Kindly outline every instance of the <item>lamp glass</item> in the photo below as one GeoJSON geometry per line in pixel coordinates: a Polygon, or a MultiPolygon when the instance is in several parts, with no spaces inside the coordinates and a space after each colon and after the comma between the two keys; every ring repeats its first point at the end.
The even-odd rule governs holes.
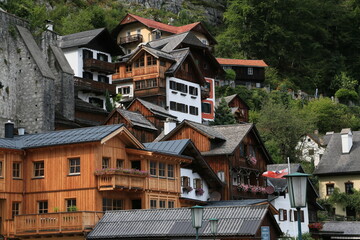
{"type": "Polygon", "coordinates": [[[197,205],[190,208],[191,210],[192,224],[193,228],[201,228],[202,224],[203,216],[203,207],[197,205]]]}
{"type": "Polygon", "coordinates": [[[214,218],[210,219],[209,219],[211,231],[213,235],[214,233],[214,235],[217,234],[218,228],[218,219],[214,218]]]}
{"type": "Polygon", "coordinates": [[[307,181],[309,174],[297,173],[293,173],[295,174],[291,174],[284,176],[287,178],[289,197],[290,195],[290,203],[292,208],[301,208],[306,207],[306,199],[307,185],[307,181]]]}

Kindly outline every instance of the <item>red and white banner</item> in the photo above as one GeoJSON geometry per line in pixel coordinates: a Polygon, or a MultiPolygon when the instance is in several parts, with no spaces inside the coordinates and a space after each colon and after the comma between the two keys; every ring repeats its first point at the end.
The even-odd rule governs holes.
{"type": "Polygon", "coordinates": [[[288,175],[288,168],[285,169],[277,171],[267,171],[262,174],[262,176],[270,178],[280,178],[284,179],[284,176],[287,175],[288,175]]]}

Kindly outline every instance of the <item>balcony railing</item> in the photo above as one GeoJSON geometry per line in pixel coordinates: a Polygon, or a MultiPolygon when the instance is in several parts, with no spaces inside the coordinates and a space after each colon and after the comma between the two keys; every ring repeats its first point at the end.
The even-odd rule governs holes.
{"type": "Polygon", "coordinates": [[[61,234],[83,232],[90,231],[98,222],[103,215],[103,212],[83,212],[67,212],[55,213],[41,214],[23,215],[15,216],[14,233],[15,236],[35,235],[50,234],[63,233],[61,234]]]}
{"type": "Polygon", "coordinates": [[[131,43],[136,42],[142,42],[143,36],[140,34],[136,34],[128,36],[124,37],[121,37],[120,40],[120,45],[123,44],[131,43]]]}
{"type": "Polygon", "coordinates": [[[84,62],[84,67],[83,65],[84,70],[90,71],[101,72],[107,74],[107,75],[115,73],[115,64],[110,62],[103,61],[95,59],[85,59],[84,62]]]}
{"type": "Polygon", "coordinates": [[[110,174],[109,173],[102,175],[98,175],[98,189],[102,191],[115,190],[144,190],[146,187],[146,180],[148,175],[146,174],[138,174],[120,173],[116,173],[110,174]]]}
{"type": "Polygon", "coordinates": [[[114,85],[102,82],[95,81],[91,79],[89,79],[74,77],[74,85],[76,90],[86,91],[91,92],[105,94],[105,93],[107,89],[110,95],[115,95],[116,93],[116,86],[114,85]]]}

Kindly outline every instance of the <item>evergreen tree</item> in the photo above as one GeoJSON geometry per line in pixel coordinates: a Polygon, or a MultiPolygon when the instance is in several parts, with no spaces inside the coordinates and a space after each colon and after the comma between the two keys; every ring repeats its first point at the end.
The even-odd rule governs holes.
{"type": "Polygon", "coordinates": [[[212,125],[225,125],[232,124],[236,123],[234,116],[231,112],[231,111],[226,102],[224,98],[221,98],[221,100],[218,107],[215,110],[215,119],[212,125]]]}

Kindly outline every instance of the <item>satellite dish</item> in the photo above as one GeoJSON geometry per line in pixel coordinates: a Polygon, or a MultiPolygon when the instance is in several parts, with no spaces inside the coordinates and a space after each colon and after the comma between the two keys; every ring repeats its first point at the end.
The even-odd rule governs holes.
{"type": "Polygon", "coordinates": [[[210,196],[210,201],[220,201],[221,199],[221,194],[219,192],[215,191],[211,193],[210,196]]]}

